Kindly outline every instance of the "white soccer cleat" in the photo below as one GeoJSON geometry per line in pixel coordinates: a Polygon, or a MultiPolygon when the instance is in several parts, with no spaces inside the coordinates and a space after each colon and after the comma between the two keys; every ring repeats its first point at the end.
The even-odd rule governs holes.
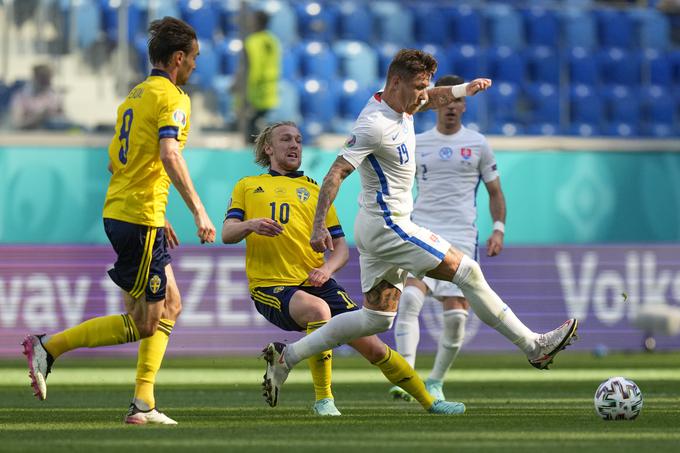
{"type": "Polygon", "coordinates": [[[425,382],[426,389],[435,400],[445,400],[445,396],[443,392],[443,382],[439,380],[433,379],[428,378],[425,382]]]}
{"type": "Polygon", "coordinates": [[[156,409],[155,408],[148,411],[141,411],[133,402],[130,406],[124,420],[126,424],[131,424],[140,425],[149,424],[172,425],[177,425],[177,422],[156,409]]]}
{"type": "Polygon", "coordinates": [[[466,409],[464,404],[460,402],[452,402],[441,400],[436,400],[428,410],[429,413],[439,415],[456,415],[463,414],[466,409]]]}
{"type": "Polygon", "coordinates": [[[323,399],[316,401],[313,407],[314,413],[321,416],[340,416],[341,414],[334,404],[334,399],[330,398],[323,398],[323,399]]]}
{"type": "Polygon", "coordinates": [[[22,342],[23,349],[23,353],[27,358],[29,370],[29,375],[35,396],[40,400],[45,400],[47,395],[46,379],[51,370],[54,360],[51,355],[44,347],[41,340],[44,335],[27,335],[22,342]]]}
{"type": "Polygon", "coordinates": [[[278,403],[278,399],[281,387],[287,378],[290,371],[284,360],[286,345],[278,342],[273,342],[263,349],[261,357],[265,359],[267,363],[267,367],[263,379],[262,386],[264,399],[271,407],[275,407],[278,403]]]}
{"type": "Polygon", "coordinates": [[[541,335],[537,338],[537,342],[539,349],[536,357],[528,360],[531,365],[538,369],[547,369],[557,354],[578,339],[577,332],[578,322],[575,318],[571,318],[555,329],[551,331],[541,335]]]}

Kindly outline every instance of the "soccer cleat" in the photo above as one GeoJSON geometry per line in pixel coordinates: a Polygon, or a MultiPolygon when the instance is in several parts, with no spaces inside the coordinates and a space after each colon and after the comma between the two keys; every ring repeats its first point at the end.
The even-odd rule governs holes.
{"type": "Polygon", "coordinates": [[[262,381],[263,396],[268,404],[272,407],[277,406],[280,388],[287,378],[290,371],[284,360],[286,345],[278,342],[273,342],[263,349],[261,357],[265,359],[267,363],[267,367],[262,381]]]}
{"type": "Polygon", "coordinates": [[[402,400],[400,401],[411,402],[415,400],[412,395],[407,392],[398,386],[394,386],[389,389],[390,394],[395,401],[402,400]]]}
{"type": "Polygon", "coordinates": [[[435,400],[446,400],[443,392],[443,381],[438,380],[434,379],[428,378],[425,382],[426,389],[435,400]]]}
{"type": "Polygon", "coordinates": [[[548,369],[549,365],[553,362],[554,357],[561,351],[578,339],[577,332],[578,322],[575,318],[571,318],[563,323],[560,327],[539,336],[537,340],[539,350],[536,358],[528,359],[531,365],[538,369],[548,369]]]}
{"type": "Polygon", "coordinates": [[[341,414],[334,404],[334,399],[330,398],[324,398],[315,402],[313,408],[315,414],[322,416],[340,416],[341,414]]]}
{"type": "Polygon", "coordinates": [[[31,384],[35,393],[33,394],[40,400],[45,400],[47,395],[46,379],[51,371],[54,360],[50,353],[44,347],[42,343],[42,338],[46,335],[27,335],[22,342],[23,350],[23,354],[27,356],[29,371],[29,376],[31,379],[31,384]]]}
{"type": "Polygon", "coordinates": [[[465,411],[465,404],[458,402],[451,402],[443,400],[436,400],[428,410],[428,412],[432,414],[443,415],[450,415],[463,414],[465,411]]]}
{"type": "Polygon", "coordinates": [[[150,424],[173,425],[177,425],[178,423],[161,412],[159,412],[156,408],[146,411],[140,410],[133,402],[129,408],[124,420],[126,424],[133,424],[137,425],[150,424]]]}

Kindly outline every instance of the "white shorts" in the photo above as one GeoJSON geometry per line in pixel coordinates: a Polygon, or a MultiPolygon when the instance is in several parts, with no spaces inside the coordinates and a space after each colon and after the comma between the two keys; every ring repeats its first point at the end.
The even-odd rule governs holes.
{"type": "MultiPolygon", "coordinates": [[[[422,280],[428,288],[432,296],[436,298],[453,297],[464,297],[463,293],[457,285],[452,282],[440,280],[425,276],[422,280]]],[[[465,243],[467,244],[452,242],[451,245],[455,248],[459,250],[469,257],[479,262],[478,245],[476,240],[474,243],[465,243]]]]}
{"type": "Polygon", "coordinates": [[[419,226],[407,219],[395,221],[390,217],[383,217],[367,214],[360,210],[355,221],[355,241],[360,254],[360,263],[362,292],[366,293],[377,285],[382,279],[402,290],[409,272],[421,279],[429,271],[438,266],[444,258],[450,247],[449,242],[425,228],[419,226]]]}

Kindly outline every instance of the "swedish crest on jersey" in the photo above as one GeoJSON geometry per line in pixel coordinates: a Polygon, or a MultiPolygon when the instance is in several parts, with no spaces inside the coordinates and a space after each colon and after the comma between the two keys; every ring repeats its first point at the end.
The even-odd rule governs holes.
{"type": "Polygon", "coordinates": [[[296,193],[299,200],[303,202],[305,202],[309,199],[310,195],[310,193],[306,188],[302,187],[296,189],[296,193]]]}
{"type": "Polygon", "coordinates": [[[155,294],[159,291],[161,284],[161,278],[157,275],[153,275],[149,280],[149,288],[153,294],[155,294]]]}

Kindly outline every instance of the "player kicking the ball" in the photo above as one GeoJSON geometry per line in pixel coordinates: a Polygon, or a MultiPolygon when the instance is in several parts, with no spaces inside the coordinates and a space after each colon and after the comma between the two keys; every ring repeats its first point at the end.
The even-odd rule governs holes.
{"type": "Polygon", "coordinates": [[[263,384],[266,393],[278,393],[291,368],[301,361],[321,351],[336,347],[359,337],[386,331],[392,326],[397,310],[400,295],[409,272],[418,278],[425,276],[455,283],[461,290],[478,317],[503,335],[525,353],[531,365],[540,369],[546,368],[558,353],[576,339],[577,319],[569,319],[556,329],[544,334],[535,333],[521,322],[512,311],[489,286],[478,264],[438,235],[412,222],[410,218],[413,207],[412,188],[417,167],[414,161],[415,137],[412,115],[419,110],[442,107],[463,96],[473,95],[491,86],[490,79],[476,79],[466,84],[428,88],[438,63],[431,55],[420,50],[404,49],[396,54],[388,69],[386,89],[372,97],[359,115],[350,137],[324,179],[320,192],[310,243],[315,250],[321,252],[333,248],[332,239],[325,226],[325,218],[343,180],[358,167],[361,179],[360,209],[355,222],[355,238],[360,255],[361,281],[364,294],[363,309],[336,316],[320,329],[292,344],[271,343],[264,349],[268,364],[263,384]]]}

